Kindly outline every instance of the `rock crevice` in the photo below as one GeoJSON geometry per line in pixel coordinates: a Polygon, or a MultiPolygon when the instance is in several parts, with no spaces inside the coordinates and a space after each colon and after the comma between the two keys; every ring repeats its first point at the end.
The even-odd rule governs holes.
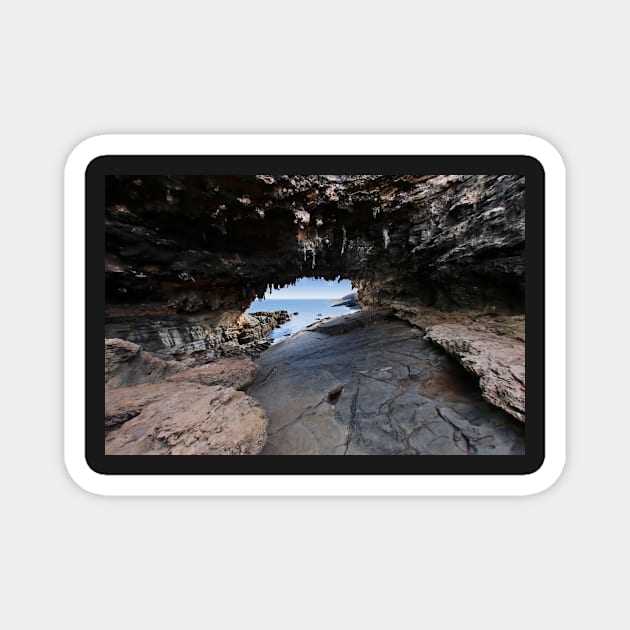
{"type": "Polygon", "coordinates": [[[268,437],[262,455],[304,454],[351,455],[389,454],[404,455],[442,454],[453,455],[499,454],[521,454],[524,449],[523,427],[502,411],[484,401],[473,379],[462,378],[462,370],[450,356],[424,338],[419,330],[398,319],[362,312],[338,318],[347,322],[345,327],[335,320],[305,330],[273,347],[259,357],[261,369],[246,392],[261,403],[269,418],[268,437]],[[324,331],[334,323],[337,327],[334,336],[324,331]]]}

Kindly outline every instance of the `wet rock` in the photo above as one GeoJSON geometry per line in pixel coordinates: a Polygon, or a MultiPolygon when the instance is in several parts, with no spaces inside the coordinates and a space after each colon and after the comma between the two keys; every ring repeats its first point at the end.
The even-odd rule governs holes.
{"type": "Polygon", "coordinates": [[[328,318],[321,322],[317,322],[316,325],[318,332],[332,336],[346,333],[358,328],[362,328],[368,326],[376,321],[385,319],[389,317],[389,311],[385,309],[371,309],[363,312],[340,316],[341,317],[328,318]]]}
{"type": "Polygon", "coordinates": [[[420,331],[405,322],[362,311],[345,317],[356,318],[360,325],[347,325],[348,331],[332,335],[323,330],[327,323],[300,332],[278,345],[274,345],[259,358],[260,369],[247,393],[260,402],[269,419],[268,438],[262,454],[396,454],[401,455],[434,454],[472,455],[486,453],[505,454],[522,453],[524,449],[523,425],[483,400],[475,381],[454,359],[423,337],[420,331]]]}
{"type": "Polygon", "coordinates": [[[242,332],[238,335],[239,343],[243,345],[257,341],[264,338],[272,330],[280,326],[291,318],[290,314],[285,310],[277,311],[262,311],[249,314],[249,313],[244,314],[238,321],[238,325],[242,326],[242,332]]]}

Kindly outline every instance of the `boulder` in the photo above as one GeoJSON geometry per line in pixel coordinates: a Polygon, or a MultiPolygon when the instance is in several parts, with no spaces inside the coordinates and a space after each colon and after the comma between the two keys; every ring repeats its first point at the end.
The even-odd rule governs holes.
{"type": "Polygon", "coordinates": [[[109,394],[106,406],[106,425],[113,426],[125,415],[130,418],[108,433],[105,440],[105,452],[109,455],[218,455],[259,454],[264,445],[267,435],[267,418],[259,404],[248,396],[231,388],[219,386],[209,386],[183,382],[179,383],[147,384],[114,390],[109,394]]]}
{"type": "Polygon", "coordinates": [[[207,363],[192,367],[192,358],[181,361],[165,360],[143,350],[136,344],[120,339],[105,339],[105,375],[106,389],[114,389],[120,387],[128,387],[148,383],[158,383],[166,381],[179,382],[193,382],[206,385],[220,385],[242,389],[251,383],[257,369],[252,360],[243,356],[219,358],[207,363]]]}
{"type": "Polygon", "coordinates": [[[120,339],[105,339],[105,380],[106,388],[126,387],[146,383],[153,383],[160,382],[166,377],[186,369],[187,365],[176,361],[166,361],[157,357],[150,353],[142,350],[140,346],[134,343],[120,339]]]}
{"type": "Polygon", "coordinates": [[[186,369],[166,378],[166,382],[192,382],[207,385],[219,385],[231,387],[240,390],[251,384],[258,368],[251,359],[244,357],[229,357],[216,360],[210,363],[196,367],[186,369]]]}

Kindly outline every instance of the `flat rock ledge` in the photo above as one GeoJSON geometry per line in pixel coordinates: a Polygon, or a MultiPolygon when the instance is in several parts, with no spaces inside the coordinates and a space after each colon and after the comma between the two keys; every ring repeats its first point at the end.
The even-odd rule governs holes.
{"type": "Polygon", "coordinates": [[[390,315],[387,310],[381,312],[368,309],[320,323],[275,344],[258,358],[260,369],[247,393],[261,403],[269,419],[268,438],[261,455],[521,455],[524,451],[524,425],[502,410],[484,400],[475,377],[467,373],[451,355],[424,337],[424,331],[390,315]]]}
{"type": "Polygon", "coordinates": [[[525,344],[518,339],[472,329],[462,324],[440,324],[427,329],[425,338],[439,345],[450,354],[467,370],[478,377],[482,396],[490,403],[502,409],[520,421],[525,423],[525,344]]]}
{"type": "Polygon", "coordinates": [[[240,390],[251,383],[256,373],[257,366],[247,357],[222,358],[203,365],[195,365],[192,359],[181,361],[164,360],[141,349],[139,345],[119,339],[106,339],[105,344],[105,378],[106,382],[105,437],[105,454],[130,455],[204,455],[259,454],[266,442],[268,419],[258,403],[240,390]]]}

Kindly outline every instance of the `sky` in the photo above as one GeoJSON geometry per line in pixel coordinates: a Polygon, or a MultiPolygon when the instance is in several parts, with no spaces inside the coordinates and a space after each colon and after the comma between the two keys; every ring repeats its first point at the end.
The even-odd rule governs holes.
{"type": "Polygon", "coordinates": [[[268,291],[265,295],[265,299],[275,300],[276,299],[333,299],[342,297],[352,292],[353,288],[349,280],[342,280],[341,282],[310,278],[300,278],[294,286],[288,286],[278,290],[268,291]]]}

